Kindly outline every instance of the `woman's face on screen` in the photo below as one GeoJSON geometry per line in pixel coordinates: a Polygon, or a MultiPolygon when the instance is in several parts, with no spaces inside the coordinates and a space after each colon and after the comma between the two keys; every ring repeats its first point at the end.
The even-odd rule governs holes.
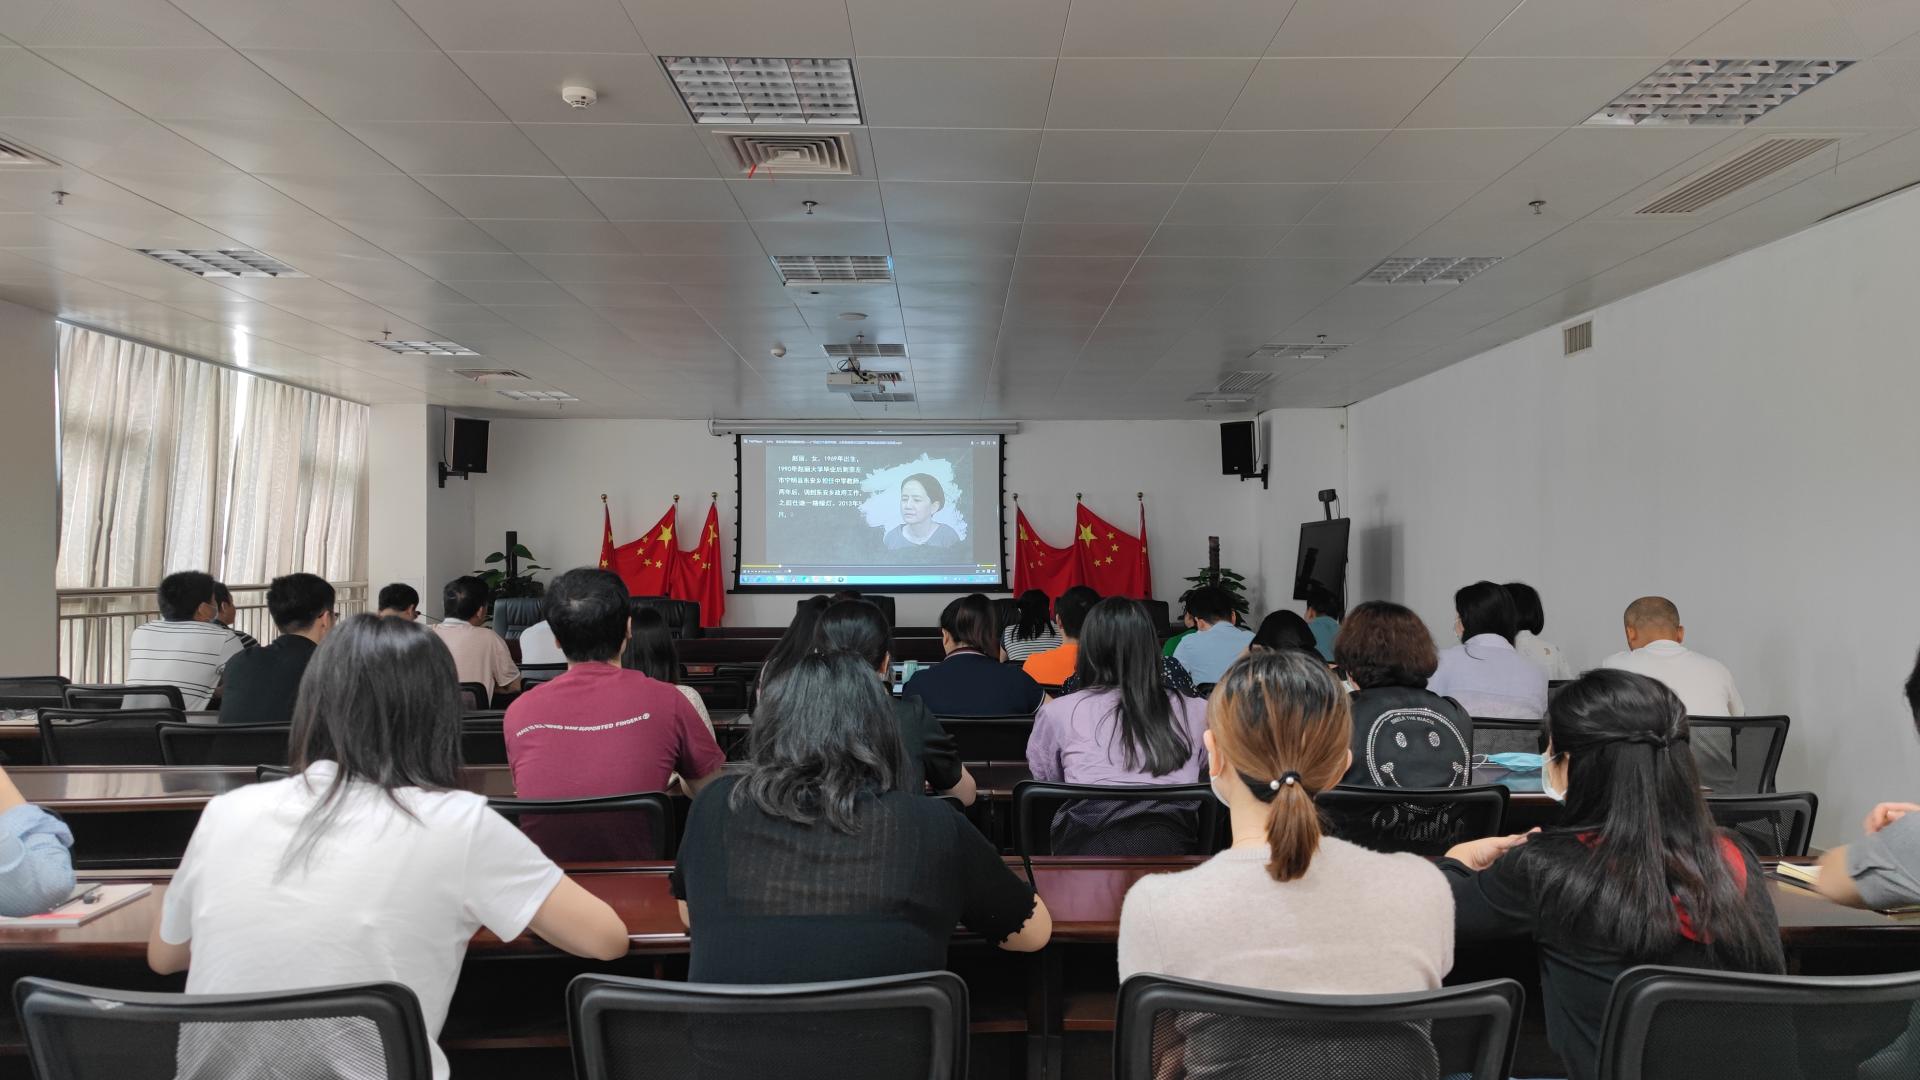
{"type": "Polygon", "coordinates": [[[929,521],[937,506],[930,498],[924,487],[919,481],[909,480],[902,485],[900,496],[900,505],[903,524],[918,524],[929,521]]]}

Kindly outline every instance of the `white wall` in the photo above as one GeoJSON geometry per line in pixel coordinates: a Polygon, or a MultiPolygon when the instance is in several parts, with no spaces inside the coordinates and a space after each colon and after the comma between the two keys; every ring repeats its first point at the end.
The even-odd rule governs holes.
{"type": "Polygon", "coordinates": [[[1618,621],[1624,604],[1642,594],[1665,594],[1679,605],[1690,645],[1729,664],[1751,712],[1787,713],[1794,719],[1779,786],[1820,794],[1819,843],[1844,841],[1876,800],[1920,797],[1920,747],[1899,692],[1920,641],[1920,471],[1920,365],[1914,357],[1912,238],[1920,233],[1920,192],[1889,199],[1599,310],[1592,351],[1563,358],[1557,327],[1507,345],[1351,407],[1349,451],[1357,552],[1355,599],[1395,598],[1413,605],[1440,634],[1451,626],[1451,590],[1478,578],[1529,581],[1543,593],[1549,637],[1585,666],[1624,646],[1618,621]]]}
{"type": "MultiPolygon", "coordinates": [[[[1219,473],[1218,424],[1193,421],[1093,421],[1085,422],[1027,422],[1007,443],[1007,494],[1016,493],[1042,538],[1054,543],[1070,542],[1076,491],[1096,513],[1130,530],[1139,520],[1135,492],[1144,490],[1157,597],[1172,600],[1186,587],[1181,580],[1206,562],[1206,536],[1221,537],[1223,563],[1258,581],[1264,559],[1264,515],[1273,498],[1306,484],[1313,488],[1332,485],[1286,471],[1271,495],[1219,473]]],[[[682,495],[680,521],[689,529],[704,515],[710,491],[719,491],[723,541],[730,549],[734,513],[735,473],[733,439],[711,437],[700,421],[507,420],[492,423],[488,474],[470,480],[474,498],[472,551],[480,556],[497,548],[506,529],[515,529],[543,564],[563,568],[593,563],[599,554],[601,492],[608,493],[617,542],[629,541],[659,518],[675,493],[682,495]]],[[[1337,410],[1268,414],[1290,456],[1319,463],[1343,457],[1337,410]]],[[[733,625],[782,625],[791,618],[795,595],[729,595],[726,622],[733,625]]],[[[897,603],[902,624],[931,625],[952,594],[900,594],[897,603]]]]}
{"type": "MultiPolygon", "coordinates": [[[[1270,489],[1263,493],[1259,537],[1259,560],[1263,605],[1256,605],[1256,623],[1260,613],[1285,608],[1304,613],[1304,604],[1292,599],[1292,585],[1297,559],[1300,524],[1326,516],[1316,494],[1322,489],[1335,488],[1342,500],[1348,498],[1347,410],[1319,409],[1315,410],[1278,410],[1263,414],[1259,420],[1262,455],[1270,470],[1270,489]]],[[[1335,513],[1346,513],[1344,501],[1336,505],[1335,513]]]]}
{"type": "MultiPolygon", "coordinates": [[[[445,459],[445,409],[418,405],[374,405],[371,412],[368,439],[367,529],[367,573],[371,591],[393,582],[409,584],[420,593],[423,611],[438,616],[443,584],[481,565],[474,559],[473,492],[469,480],[451,477],[441,489],[436,466],[445,459]]],[[[498,549],[482,546],[481,554],[498,549]]]]}
{"type": "Polygon", "coordinates": [[[0,671],[30,676],[57,672],[57,599],[55,591],[59,502],[57,484],[58,459],[56,377],[57,344],[54,318],[46,313],[0,301],[0,363],[7,370],[6,394],[0,396],[0,468],[0,550],[6,553],[11,581],[0,598],[0,671]]]}

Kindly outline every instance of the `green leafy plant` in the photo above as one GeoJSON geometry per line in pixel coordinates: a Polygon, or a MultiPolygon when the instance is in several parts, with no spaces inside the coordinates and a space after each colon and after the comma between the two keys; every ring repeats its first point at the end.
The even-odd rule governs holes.
{"type": "MultiPolygon", "coordinates": [[[[515,543],[513,553],[520,561],[511,575],[503,567],[477,570],[475,574],[483,579],[494,597],[540,597],[544,591],[544,584],[534,578],[535,572],[550,569],[533,562],[534,556],[525,545],[515,543]]],[[[507,554],[497,550],[485,557],[484,561],[489,567],[506,562],[507,554]]]]}
{"type": "Polygon", "coordinates": [[[1203,566],[1195,575],[1188,576],[1184,580],[1194,587],[1216,585],[1226,590],[1231,596],[1234,610],[1243,616],[1249,614],[1250,606],[1245,593],[1245,578],[1238,573],[1225,567],[1214,570],[1203,566]]]}

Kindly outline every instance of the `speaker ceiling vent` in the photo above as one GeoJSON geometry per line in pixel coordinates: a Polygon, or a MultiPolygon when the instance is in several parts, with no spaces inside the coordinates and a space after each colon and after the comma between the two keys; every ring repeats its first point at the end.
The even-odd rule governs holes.
{"type": "Polygon", "coordinates": [[[858,170],[853,140],[847,132],[798,132],[794,133],[722,132],[740,174],[758,176],[811,175],[858,175],[858,170]]]}
{"type": "Polygon", "coordinates": [[[908,355],[905,344],[854,342],[853,343],[827,344],[823,346],[828,357],[868,359],[877,358],[904,358],[908,355]]]}
{"type": "Polygon", "coordinates": [[[1681,215],[1695,213],[1717,201],[1775,174],[1812,155],[1835,146],[1840,139],[1829,136],[1771,136],[1759,140],[1733,156],[1680,183],[1636,211],[1635,215],[1681,215]]]}

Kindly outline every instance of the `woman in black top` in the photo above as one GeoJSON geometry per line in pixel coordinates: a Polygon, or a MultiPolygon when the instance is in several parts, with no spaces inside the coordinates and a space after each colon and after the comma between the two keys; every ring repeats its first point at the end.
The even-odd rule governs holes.
{"type": "Polygon", "coordinates": [[[1471,716],[1456,702],[1424,688],[1438,665],[1438,655],[1431,635],[1416,613],[1399,604],[1375,601],[1359,604],[1345,617],[1334,643],[1336,667],[1357,687],[1351,698],[1353,721],[1352,761],[1341,784],[1390,788],[1441,788],[1465,786],[1470,782],[1473,733],[1471,716]]]}
{"type": "MultiPolygon", "coordinates": [[[[905,760],[901,784],[903,790],[920,794],[930,788],[933,794],[954,796],[970,806],[976,798],[976,784],[962,764],[955,742],[922,700],[889,694],[903,747],[905,760]]],[[[859,599],[835,601],[821,616],[817,632],[817,650],[822,653],[840,651],[851,653],[872,665],[884,683],[891,666],[890,630],[884,615],[876,605],[859,599]]]]}
{"type": "Polygon", "coordinates": [[[1312,631],[1303,617],[1292,611],[1283,609],[1272,612],[1264,618],[1249,645],[1249,651],[1278,651],[1286,649],[1319,654],[1312,631]]]}
{"type": "Polygon", "coordinates": [[[671,886],[693,938],[689,980],[698,982],[769,983],[838,980],[943,969],[956,922],[1011,951],[1037,951],[1050,937],[1051,921],[1045,906],[968,820],[943,802],[898,789],[903,753],[886,694],[868,662],[850,653],[805,656],[764,689],[752,733],[747,773],[723,777],[701,791],[692,805],[671,886]]]}
{"type": "Polygon", "coordinates": [[[1776,974],[1785,967],[1776,917],[1762,868],[1746,845],[1714,826],[1700,795],[1684,705],[1664,684],[1634,673],[1601,668],[1560,689],[1549,705],[1547,791],[1565,800],[1564,826],[1523,836],[1489,838],[1456,846],[1440,864],[1454,888],[1457,945],[1530,934],[1538,946],[1549,1042],[1560,1054],[1573,1080],[1595,1076],[1601,1025],[1615,978],[1632,965],[1657,964],[1776,974]]]}

